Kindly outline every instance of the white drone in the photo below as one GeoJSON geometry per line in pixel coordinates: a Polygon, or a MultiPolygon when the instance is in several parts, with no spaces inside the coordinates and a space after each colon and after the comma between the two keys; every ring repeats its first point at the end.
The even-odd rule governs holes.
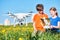
{"type": "Polygon", "coordinates": [[[25,21],[27,27],[27,23],[26,19],[27,17],[31,17],[32,14],[30,13],[25,13],[27,14],[21,13],[12,14],[11,12],[6,13],[12,18],[14,18],[14,28],[16,26],[16,22],[17,23],[20,25],[24,24],[22,23],[25,19],[25,21]]]}

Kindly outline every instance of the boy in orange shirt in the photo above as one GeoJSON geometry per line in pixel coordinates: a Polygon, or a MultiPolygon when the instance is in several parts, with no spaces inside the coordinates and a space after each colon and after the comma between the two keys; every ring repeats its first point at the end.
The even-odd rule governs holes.
{"type": "Polygon", "coordinates": [[[36,9],[38,12],[38,13],[34,15],[33,20],[34,31],[37,31],[35,32],[40,31],[44,32],[45,31],[44,26],[45,24],[43,20],[41,19],[46,18],[48,18],[48,15],[43,12],[44,8],[42,4],[37,4],[36,9]]]}

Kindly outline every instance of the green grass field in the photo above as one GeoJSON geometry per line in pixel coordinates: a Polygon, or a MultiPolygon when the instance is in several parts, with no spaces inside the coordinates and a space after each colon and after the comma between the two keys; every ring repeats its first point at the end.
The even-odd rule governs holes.
{"type": "Polygon", "coordinates": [[[55,33],[57,32],[52,33],[49,29],[48,31],[41,34],[40,33],[39,31],[36,35],[33,33],[33,27],[31,23],[29,23],[28,26],[22,25],[23,26],[16,25],[16,27],[13,27],[13,25],[9,26],[0,25],[0,40],[60,40],[60,33],[55,33]]]}

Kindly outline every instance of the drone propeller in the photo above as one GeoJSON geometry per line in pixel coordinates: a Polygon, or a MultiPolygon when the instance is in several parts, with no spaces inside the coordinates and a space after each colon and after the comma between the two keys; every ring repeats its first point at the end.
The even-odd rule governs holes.
{"type": "Polygon", "coordinates": [[[33,14],[29,14],[27,15],[25,16],[28,17],[29,17],[33,14]]]}
{"type": "Polygon", "coordinates": [[[6,13],[11,17],[13,18],[16,17],[15,15],[10,12],[6,13]]]}

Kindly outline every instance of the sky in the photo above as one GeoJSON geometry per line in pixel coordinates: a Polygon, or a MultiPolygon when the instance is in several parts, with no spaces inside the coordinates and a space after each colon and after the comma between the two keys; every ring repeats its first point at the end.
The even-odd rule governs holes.
{"type": "MultiPolygon", "coordinates": [[[[13,21],[13,19],[8,16],[7,15],[6,13],[10,11],[11,12],[13,12],[13,14],[16,13],[26,13],[32,11],[35,13],[37,13],[36,9],[36,5],[39,4],[43,4],[44,6],[44,12],[50,17],[51,16],[49,10],[51,7],[56,7],[57,9],[57,11],[60,17],[60,7],[59,3],[60,5],[60,0],[0,0],[0,24],[3,24],[5,19],[9,18],[7,19],[11,20],[12,23],[13,21]]],[[[27,20],[30,21],[32,20],[27,20]]]]}

